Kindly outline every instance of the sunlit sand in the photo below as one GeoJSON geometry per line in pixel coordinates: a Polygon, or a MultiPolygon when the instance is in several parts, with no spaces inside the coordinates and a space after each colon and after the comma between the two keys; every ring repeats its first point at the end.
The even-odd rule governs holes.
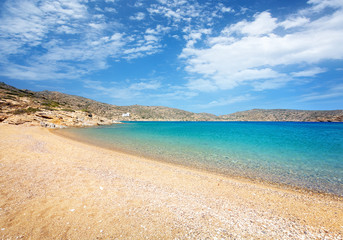
{"type": "Polygon", "coordinates": [[[187,238],[198,239],[213,238],[296,239],[312,239],[317,238],[340,239],[343,235],[343,202],[341,198],[321,195],[309,192],[294,191],[242,180],[232,179],[210,173],[199,171],[116,152],[85,144],[56,135],[45,129],[34,127],[13,126],[0,124],[0,239],[143,239],[183,239],[187,238]]]}

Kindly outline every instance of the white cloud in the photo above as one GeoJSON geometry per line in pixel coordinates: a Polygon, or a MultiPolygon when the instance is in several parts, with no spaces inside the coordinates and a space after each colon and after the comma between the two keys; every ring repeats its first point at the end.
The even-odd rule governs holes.
{"type": "Polygon", "coordinates": [[[139,95],[139,91],[135,91],[130,89],[126,87],[110,86],[103,86],[103,83],[100,81],[87,80],[85,81],[84,82],[84,87],[87,88],[91,89],[96,91],[98,95],[107,96],[111,98],[118,99],[128,99],[133,98],[139,95]]]}
{"type": "Polygon", "coordinates": [[[320,73],[322,73],[326,71],[326,70],[322,68],[317,67],[315,68],[314,68],[298,72],[294,72],[290,74],[292,74],[292,76],[299,77],[312,77],[320,73]]]}
{"type": "Polygon", "coordinates": [[[319,93],[317,92],[312,93],[301,96],[300,100],[299,100],[300,102],[315,101],[329,99],[341,97],[343,97],[343,84],[338,84],[338,85],[331,87],[328,91],[319,93]]]}
{"type": "Polygon", "coordinates": [[[11,5],[7,1],[3,6],[7,9],[7,13],[5,13],[1,19],[0,31],[2,37],[10,41],[22,43],[18,47],[25,44],[36,46],[44,36],[48,29],[45,23],[41,21],[41,17],[44,13],[32,3],[28,1],[19,2],[14,0],[11,5]]]}
{"type": "Polygon", "coordinates": [[[105,24],[101,23],[89,23],[88,25],[93,28],[99,30],[103,29],[107,26],[105,24]]]}
{"type": "MultiPolygon", "coordinates": [[[[157,1],[152,4],[140,0],[127,6],[131,7],[142,8],[128,19],[139,21],[146,19],[148,14],[158,21],[147,21],[141,24],[127,26],[118,22],[120,18],[116,18],[117,9],[113,7],[116,0],[105,0],[106,5],[102,6],[93,0],[4,0],[1,11],[0,20],[0,75],[9,76],[13,69],[23,72],[12,76],[30,76],[30,79],[43,79],[43,75],[50,78],[73,78],[81,74],[103,69],[109,66],[108,60],[132,59],[142,57],[160,52],[165,45],[161,43],[164,36],[173,30],[180,30],[186,25],[201,34],[199,39],[193,31],[193,41],[199,41],[205,35],[210,34],[202,31],[210,26],[213,19],[221,14],[230,10],[229,8],[219,4],[215,6],[201,5],[197,1],[175,0],[157,1]],[[34,68],[40,66],[45,62],[54,66],[49,74],[42,73],[38,78],[39,69],[34,68]],[[75,68],[65,68],[65,61],[73,61],[75,68]],[[14,55],[19,61],[12,61],[14,55]],[[121,35],[117,40],[112,37],[121,35]]],[[[191,32],[185,32],[186,36],[191,32]]]]}
{"type": "Polygon", "coordinates": [[[109,7],[105,7],[104,9],[106,12],[117,13],[117,10],[115,8],[109,7]]]}
{"type": "Polygon", "coordinates": [[[167,19],[170,23],[169,26],[172,26],[177,29],[183,25],[182,22],[192,26],[192,22],[198,28],[202,26],[206,26],[211,25],[214,18],[218,18],[222,17],[223,13],[220,9],[228,12],[229,8],[225,8],[221,3],[211,6],[207,4],[200,4],[196,1],[188,1],[174,0],[172,1],[159,1],[158,0],[159,4],[152,4],[147,10],[152,18],[156,16],[163,17],[167,19]],[[217,14],[220,12],[222,14],[217,14]]]}
{"type": "Polygon", "coordinates": [[[139,8],[139,7],[143,7],[144,5],[144,4],[143,0],[137,0],[134,5],[134,7],[139,8]]]}
{"type": "Polygon", "coordinates": [[[204,105],[200,105],[197,107],[206,108],[210,108],[214,107],[225,106],[241,102],[249,101],[255,99],[250,94],[246,94],[244,95],[238,96],[226,98],[222,98],[218,100],[216,100],[204,105]]]}
{"type": "Polygon", "coordinates": [[[145,35],[144,38],[147,42],[156,42],[160,39],[154,35],[145,35]]]}
{"type": "Polygon", "coordinates": [[[300,17],[286,19],[286,20],[280,23],[280,25],[286,29],[294,28],[295,27],[299,27],[304,25],[310,22],[311,21],[307,18],[303,17],[300,16],[300,17]]]}
{"type": "Polygon", "coordinates": [[[130,17],[131,20],[135,20],[140,21],[144,19],[145,18],[145,14],[143,12],[139,12],[137,13],[133,16],[130,17]]]}
{"type": "Polygon", "coordinates": [[[183,88],[177,88],[162,86],[161,82],[155,80],[143,79],[141,80],[134,80],[138,82],[127,84],[123,83],[121,84],[115,83],[114,85],[106,86],[105,87],[101,81],[96,81],[88,80],[84,81],[84,87],[91,89],[97,92],[97,95],[104,95],[114,99],[127,100],[134,100],[136,104],[138,101],[143,100],[151,99],[152,102],[162,103],[166,103],[171,100],[184,100],[195,97],[198,94],[183,88]],[[146,92],[149,91],[149,94],[146,92]]]}
{"type": "Polygon", "coordinates": [[[272,18],[270,13],[268,12],[262,12],[262,13],[255,15],[255,20],[251,22],[248,22],[245,20],[242,21],[230,26],[227,30],[230,33],[234,33],[234,32],[242,34],[253,35],[257,36],[259,35],[266,34],[270,33],[277,27],[276,18],[272,18]]]}
{"type": "Polygon", "coordinates": [[[214,85],[212,81],[201,79],[197,79],[195,80],[191,80],[186,86],[191,90],[195,90],[203,92],[210,92],[215,91],[219,88],[218,87],[214,85]]]}
{"type": "Polygon", "coordinates": [[[128,44],[127,48],[123,51],[123,58],[130,60],[133,59],[143,57],[147,55],[155,54],[156,53],[161,51],[162,47],[161,41],[164,35],[165,34],[170,31],[170,27],[165,27],[161,25],[158,24],[155,28],[149,28],[145,30],[145,34],[143,31],[142,34],[144,35],[131,35],[130,43],[131,41],[132,43],[133,44],[128,44]]]}
{"type": "Polygon", "coordinates": [[[127,56],[123,56],[123,58],[125,58],[129,60],[131,59],[138,58],[142,57],[146,55],[150,55],[155,53],[158,52],[161,46],[161,45],[153,43],[153,44],[146,45],[145,42],[141,42],[143,43],[138,43],[136,47],[131,47],[123,51],[123,53],[127,56]]]}
{"type": "Polygon", "coordinates": [[[239,14],[244,15],[249,9],[245,7],[240,7],[240,9],[239,14]]]}
{"type": "Polygon", "coordinates": [[[271,79],[259,81],[255,81],[251,83],[255,91],[261,91],[273,89],[277,89],[282,87],[286,85],[291,79],[288,77],[279,78],[271,79]]]}
{"type": "Polygon", "coordinates": [[[15,0],[13,1],[6,1],[3,5],[0,29],[0,59],[3,64],[0,75],[7,76],[11,78],[37,80],[67,78],[72,79],[95,70],[103,69],[107,67],[107,58],[119,56],[119,49],[123,48],[127,41],[121,33],[107,30],[116,28],[116,22],[106,21],[105,16],[100,14],[90,15],[87,10],[87,6],[83,0],[55,0],[37,1],[15,0]],[[21,65],[9,60],[14,55],[22,57],[21,65]],[[71,68],[66,61],[76,61],[71,68]],[[35,46],[44,50],[42,51],[32,50],[35,46]]]}
{"type": "Polygon", "coordinates": [[[308,3],[313,5],[313,7],[309,9],[312,11],[318,12],[324,10],[324,9],[329,7],[330,8],[342,8],[343,6],[343,2],[340,0],[309,0],[308,3]]]}
{"type": "Polygon", "coordinates": [[[69,27],[71,26],[62,25],[60,27],[59,25],[56,29],[56,32],[62,34],[76,34],[80,32],[76,29],[69,27]]]}
{"type": "Polygon", "coordinates": [[[161,93],[152,95],[152,98],[156,98],[160,101],[181,100],[185,100],[190,99],[198,95],[198,93],[196,92],[191,91],[187,90],[175,90],[164,93],[161,93]]]}
{"type": "Polygon", "coordinates": [[[203,35],[207,35],[211,34],[212,30],[213,29],[206,28],[208,29],[202,28],[203,29],[191,30],[185,29],[184,32],[189,34],[185,35],[184,34],[184,39],[188,40],[187,41],[186,47],[191,47],[200,40],[202,39],[203,35]]]}
{"type": "Polygon", "coordinates": [[[42,63],[35,63],[29,66],[25,66],[16,64],[10,64],[5,70],[1,72],[1,75],[6,77],[15,79],[36,80],[40,81],[41,80],[49,80],[64,79],[66,78],[71,79],[75,79],[86,73],[81,69],[77,69],[74,67],[65,64],[62,66],[57,66],[52,64],[42,63]],[[73,75],[70,74],[72,71],[73,75]]]}
{"type": "Polygon", "coordinates": [[[148,34],[153,34],[158,35],[166,33],[170,31],[171,29],[170,27],[166,27],[161,25],[157,25],[156,28],[153,29],[149,28],[146,30],[147,35],[148,34]]]}
{"type": "MultiPolygon", "coordinates": [[[[206,39],[207,47],[198,48],[191,44],[187,44],[180,55],[180,58],[185,60],[185,70],[200,79],[205,79],[220,89],[230,89],[242,85],[250,85],[256,90],[275,89],[283,86],[298,77],[314,76],[325,70],[315,65],[324,60],[335,59],[343,59],[343,10],[339,8],[332,12],[325,12],[319,17],[311,19],[293,15],[281,22],[271,16],[270,12],[265,12],[255,15],[254,20],[250,22],[244,20],[228,26],[217,36],[210,36],[206,39]],[[298,65],[299,71],[290,74],[282,72],[283,68],[298,65]],[[302,28],[294,28],[300,26],[302,28]]],[[[196,85],[196,80],[194,85],[191,81],[188,85],[192,87],[196,85]]]]}
{"type": "Polygon", "coordinates": [[[234,13],[235,12],[232,8],[228,7],[224,7],[224,5],[220,10],[224,13],[234,13]]]}
{"type": "Polygon", "coordinates": [[[160,88],[161,87],[161,83],[156,81],[150,81],[148,82],[141,82],[135,83],[129,86],[129,89],[134,90],[155,90],[160,88]]]}
{"type": "Polygon", "coordinates": [[[182,21],[180,20],[185,20],[182,13],[180,9],[174,10],[171,9],[167,7],[158,5],[156,5],[151,8],[148,9],[148,10],[151,15],[162,15],[170,19],[172,19],[177,22],[182,21]]]}
{"type": "Polygon", "coordinates": [[[150,103],[155,102],[158,104],[162,104],[167,105],[172,100],[186,100],[194,97],[199,94],[183,87],[173,86],[166,86],[162,85],[161,81],[154,79],[134,79],[124,83],[113,82],[112,84],[108,84],[105,87],[103,82],[99,81],[88,80],[84,81],[84,87],[90,89],[95,90],[97,95],[106,96],[118,100],[123,100],[127,101],[132,100],[136,103],[142,100],[147,101],[145,100],[150,99],[150,103]]]}

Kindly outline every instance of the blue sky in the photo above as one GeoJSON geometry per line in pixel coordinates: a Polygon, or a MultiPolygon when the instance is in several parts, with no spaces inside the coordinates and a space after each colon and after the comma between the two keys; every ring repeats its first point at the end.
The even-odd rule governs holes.
{"type": "Polygon", "coordinates": [[[227,1],[183,0],[158,0],[154,1],[126,0],[2,0],[0,6],[0,80],[19,88],[57,91],[86,97],[99,101],[117,105],[160,105],[198,112],[207,112],[219,115],[255,108],[323,109],[342,109],[343,97],[343,0],[286,0],[260,0],[256,1],[238,0],[227,1]]]}

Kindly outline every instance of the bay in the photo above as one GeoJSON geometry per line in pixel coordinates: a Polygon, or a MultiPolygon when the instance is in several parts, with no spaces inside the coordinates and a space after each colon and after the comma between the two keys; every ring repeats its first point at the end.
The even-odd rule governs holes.
{"type": "Polygon", "coordinates": [[[320,192],[343,196],[343,123],[266,122],[126,122],[128,123],[92,128],[76,128],[59,130],[76,136],[90,143],[137,155],[187,166],[216,172],[222,174],[264,181],[320,192]]]}

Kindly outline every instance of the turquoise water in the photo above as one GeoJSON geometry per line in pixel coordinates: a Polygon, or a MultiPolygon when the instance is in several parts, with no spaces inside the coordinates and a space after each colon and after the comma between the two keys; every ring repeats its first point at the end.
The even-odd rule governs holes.
{"type": "Polygon", "coordinates": [[[302,123],[280,122],[131,122],[126,124],[119,124],[103,127],[60,130],[69,132],[89,141],[108,147],[134,154],[198,168],[205,169],[232,176],[240,176],[303,188],[343,196],[343,123],[302,123]]]}

